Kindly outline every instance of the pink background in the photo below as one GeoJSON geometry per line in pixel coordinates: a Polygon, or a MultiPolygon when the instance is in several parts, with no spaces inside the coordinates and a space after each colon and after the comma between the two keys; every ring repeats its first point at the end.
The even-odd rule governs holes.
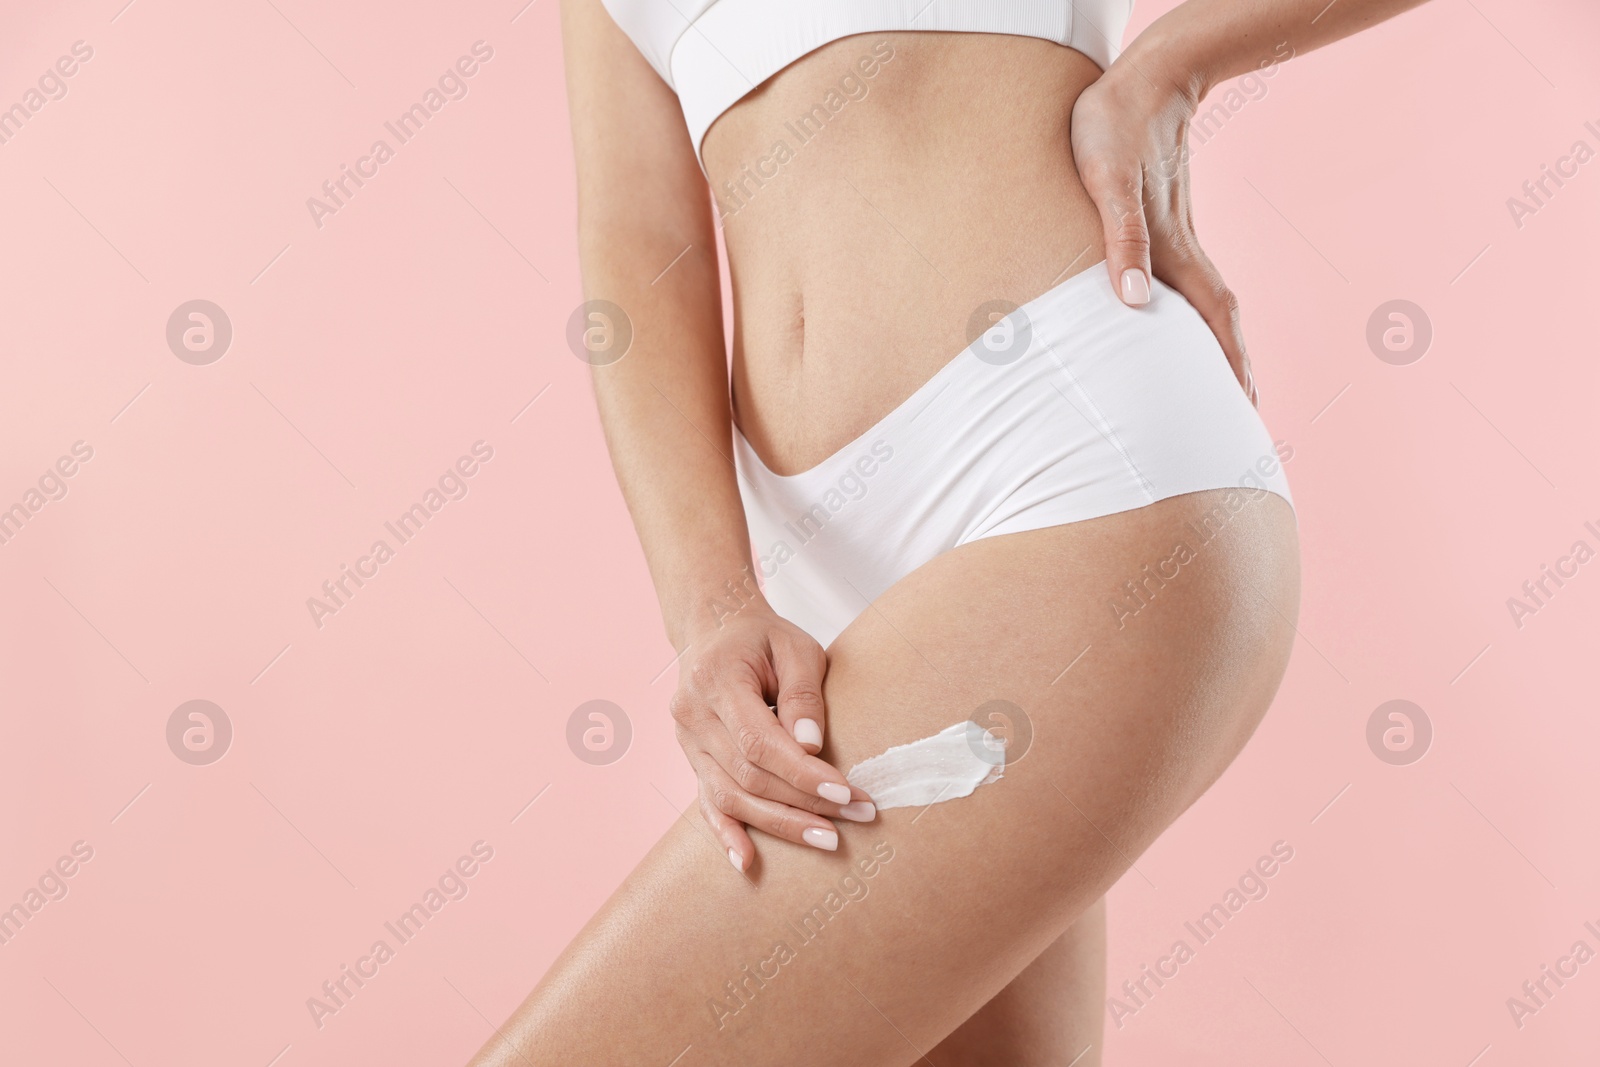
{"type": "MultiPolygon", "coordinates": [[[[0,1062],[88,1065],[462,1063],[694,794],[664,708],[675,679],[645,569],[603,449],[584,366],[566,347],[565,323],[578,302],[571,164],[554,1],[388,7],[110,0],[88,4],[9,3],[0,17],[0,108],[82,39],[94,54],[1,150],[0,508],[13,505],[79,440],[94,454],[0,551],[0,677],[4,677],[0,908],[22,898],[78,840],[94,854],[0,951],[0,1062]],[[304,204],[479,39],[494,49],[466,87],[319,229],[304,204]],[[478,840],[494,858],[320,1030],[305,1005],[478,840]],[[305,604],[479,440],[494,457],[319,630],[305,604]],[[191,299],[214,300],[232,321],[232,346],[210,366],[179,361],[164,339],[169,314],[191,299]],[[584,764],[564,740],[572,709],[600,697],[627,709],[634,737],[619,763],[584,764]],[[167,747],[168,716],[194,698],[219,704],[235,732],[221,761],[191,766],[167,747]]],[[[1294,860],[1108,1042],[1108,1064],[1576,1064],[1596,1049],[1600,962],[1591,962],[1519,1030],[1505,1001],[1600,923],[1594,658],[1600,563],[1590,563],[1519,629],[1505,602],[1596,524],[1594,258],[1600,227],[1600,161],[1589,163],[1519,229],[1505,202],[1580,139],[1600,150],[1600,10],[1588,3],[1443,0],[1283,68],[1194,154],[1200,235],[1241,295],[1268,426],[1288,444],[1306,558],[1302,638],[1278,703],[1235,768],[1143,858],[1112,894],[1110,985],[1135,977],[1280,839],[1294,860]],[[1365,725],[1378,704],[1403,697],[1423,707],[1435,734],[1424,759],[1394,767],[1369,751],[1365,725]],[[1424,359],[1402,367],[1379,361],[1364,338],[1373,309],[1394,298],[1421,305],[1435,332],[1424,359]]]]}

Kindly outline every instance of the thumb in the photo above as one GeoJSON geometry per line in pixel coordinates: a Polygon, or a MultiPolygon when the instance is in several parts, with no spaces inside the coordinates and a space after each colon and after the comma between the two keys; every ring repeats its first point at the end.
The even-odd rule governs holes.
{"type": "Polygon", "coordinates": [[[1143,204],[1143,180],[1141,171],[1135,166],[1110,172],[1101,171],[1095,180],[1085,182],[1086,189],[1098,208],[1103,226],[1107,266],[1113,287],[1126,305],[1137,306],[1147,304],[1151,298],[1150,232],[1143,204]]]}
{"type": "Polygon", "coordinates": [[[821,646],[807,635],[773,635],[771,641],[772,663],[777,679],[776,713],[781,725],[809,754],[814,755],[822,748],[826,730],[826,714],[822,693],[822,684],[826,671],[826,656],[821,646]]]}

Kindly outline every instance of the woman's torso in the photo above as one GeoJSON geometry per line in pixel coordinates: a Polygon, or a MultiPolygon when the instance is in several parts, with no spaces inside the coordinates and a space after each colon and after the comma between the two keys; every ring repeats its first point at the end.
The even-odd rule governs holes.
{"type": "Polygon", "coordinates": [[[703,159],[718,205],[731,266],[734,307],[733,384],[737,424],[769,467],[782,475],[810,468],[872,425],[970,342],[974,312],[992,300],[1021,304],[1104,258],[1102,225],[1076,174],[1068,132],[1073,102],[1101,71],[1078,51],[1035,38],[977,33],[873,33],[836,40],[792,64],[716,119],[703,141],[703,159]]]}

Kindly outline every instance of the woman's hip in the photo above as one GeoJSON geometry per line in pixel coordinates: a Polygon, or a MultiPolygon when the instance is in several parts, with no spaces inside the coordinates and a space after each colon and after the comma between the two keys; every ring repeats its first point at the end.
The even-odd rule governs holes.
{"type": "Polygon", "coordinates": [[[743,435],[735,433],[736,464],[752,541],[769,603],[826,645],[876,596],[934,556],[974,540],[1107,516],[1189,493],[1226,489],[1189,539],[1206,539],[1246,505],[1268,494],[1291,500],[1279,450],[1236,381],[1210,329],[1181,295],[1159,283],[1149,305],[1132,309],[1116,298],[1102,265],[1095,265],[1019,308],[996,307],[994,323],[904,401],[854,440],[806,471],[785,477],[769,470],[743,435]]]}

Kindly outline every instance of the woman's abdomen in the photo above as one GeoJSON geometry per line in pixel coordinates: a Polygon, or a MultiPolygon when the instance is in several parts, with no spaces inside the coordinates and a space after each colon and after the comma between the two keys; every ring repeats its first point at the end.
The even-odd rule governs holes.
{"type": "Polygon", "coordinates": [[[1052,42],[1004,35],[895,33],[854,36],[832,43],[791,65],[718,119],[704,139],[704,158],[718,204],[732,271],[735,322],[733,368],[736,417],[750,443],[779,474],[802,470],[831,454],[908,396],[992,323],[997,307],[1021,305],[1103,258],[1102,225],[1078,178],[1070,146],[1070,114],[1078,94],[1101,73],[1089,58],[1052,42]]]}

